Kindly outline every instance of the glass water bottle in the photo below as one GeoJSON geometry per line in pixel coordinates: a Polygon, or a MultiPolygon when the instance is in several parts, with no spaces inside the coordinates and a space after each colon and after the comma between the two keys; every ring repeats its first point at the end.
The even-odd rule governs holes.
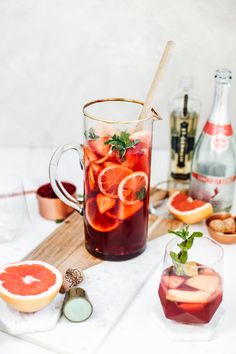
{"type": "Polygon", "coordinates": [[[231,78],[232,78],[230,70],[224,69],[220,69],[216,71],[215,80],[215,94],[212,109],[209,117],[197,142],[194,153],[191,178],[190,195],[194,198],[212,202],[214,211],[229,211],[233,203],[236,169],[236,149],[233,131],[228,110],[228,101],[231,78]]]}

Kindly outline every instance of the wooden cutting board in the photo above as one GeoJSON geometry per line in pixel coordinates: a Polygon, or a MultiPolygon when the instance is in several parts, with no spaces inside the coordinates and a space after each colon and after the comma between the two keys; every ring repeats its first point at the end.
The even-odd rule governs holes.
{"type": "MultiPolygon", "coordinates": [[[[91,267],[102,262],[102,260],[94,257],[85,249],[84,242],[84,237],[83,218],[76,211],[70,216],[51,234],[31,252],[23,259],[33,260],[35,259],[47,262],[58,268],[63,274],[69,268],[73,268],[78,267],[83,270],[91,267]]],[[[148,235],[149,241],[167,233],[168,229],[176,229],[181,227],[182,223],[173,219],[166,219],[152,215],[149,215],[149,230],[148,235]]]]}

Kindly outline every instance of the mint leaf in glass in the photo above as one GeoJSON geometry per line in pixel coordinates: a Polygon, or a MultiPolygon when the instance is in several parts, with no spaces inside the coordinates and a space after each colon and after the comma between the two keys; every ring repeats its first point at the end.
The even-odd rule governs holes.
{"type": "Polygon", "coordinates": [[[145,187],[143,187],[139,190],[141,191],[136,192],[136,195],[139,200],[143,200],[145,197],[147,192],[145,187]]]}
{"type": "Polygon", "coordinates": [[[88,135],[86,131],[84,133],[85,138],[88,139],[92,140],[96,140],[100,137],[95,133],[95,129],[91,127],[90,129],[89,127],[88,135]]]}
{"type": "Polygon", "coordinates": [[[174,264],[179,263],[185,264],[187,262],[188,256],[188,250],[193,247],[194,239],[196,237],[198,238],[203,236],[203,232],[194,232],[190,235],[189,229],[189,225],[186,226],[186,227],[181,230],[176,230],[178,231],[173,230],[169,230],[168,233],[174,234],[179,237],[183,240],[182,242],[177,244],[177,245],[180,249],[181,250],[177,253],[173,252],[170,252],[170,257],[171,257],[174,264]]]}
{"type": "Polygon", "coordinates": [[[120,135],[115,134],[103,144],[107,145],[111,145],[112,149],[112,151],[118,151],[121,158],[124,159],[127,149],[134,147],[136,147],[134,146],[140,142],[140,140],[139,139],[131,140],[129,139],[130,135],[131,134],[125,131],[121,131],[120,135]]]}

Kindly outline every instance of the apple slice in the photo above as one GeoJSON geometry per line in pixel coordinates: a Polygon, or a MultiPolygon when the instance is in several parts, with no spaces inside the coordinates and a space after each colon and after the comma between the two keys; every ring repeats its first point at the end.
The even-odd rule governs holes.
{"type": "Polygon", "coordinates": [[[204,291],[196,290],[198,291],[189,291],[173,289],[169,289],[171,290],[168,290],[166,295],[166,299],[171,301],[191,303],[205,303],[209,302],[210,298],[211,298],[210,294],[204,291]]]}
{"type": "Polygon", "coordinates": [[[177,276],[173,276],[163,275],[162,277],[162,281],[164,285],[167,289],[175,289],[179,287],[184,281],[185,279],[181,277],[177,276]]]}
{"type": "Polygon", "coordinates": [[[212,275],[202,275],[202,274],[190,278],[187,280],[185,284],[196,289],[201,290],[202,290],[209,293],[209,294],[213,294],[216,291],[220,284],[220,278],[212,275]]]}

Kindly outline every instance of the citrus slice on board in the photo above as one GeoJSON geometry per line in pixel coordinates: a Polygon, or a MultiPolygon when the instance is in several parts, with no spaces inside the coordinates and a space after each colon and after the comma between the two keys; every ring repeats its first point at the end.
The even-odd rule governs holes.
{"type": "Polygon", "coordinates": [[[132,170],[117,164],[115,164],[105,168],[99,173],[98,178],[98,185],[100,190],[103,194],[108,196],[112,198],[118,198],[118,187],[121,181],[127,176],[132,173],[132,170]]]}
{"type": "Polygon", "coordinates": [[[141,201],[137,201],[139,202],[132,205],[130,205],[124,204],[123,202],[119,201],[117,205],[113,208],[110,210],[105,214],[114,219],[118,219],[122,221],[128,219],[141,209],[143,205],[143,202],[141,201]]]}
{"type": "Polygon", "coordinates": [[[209,217],[213,213],[213,209],[210,203],[195,199],[193,199],[184,193],[181,193],[177,191],[170,197],[169,202],[169,211],[178,219],[182,221],[187,224],[192,224],[200,222],[209,217]]]}
{"type": "Polygon", "coordinates": [[[141,200],[145,198],[147,192],[148,182],[148,178],[147,174],[141,171],[139,171],[131,174],[124,178],[120,183],[118,189],[118,193],[120,200],[124,203],[128,205],[131,205],[137,203],[141,200]]]}
{"type": "Polygon", "coordinates": [[[117,228],[120,222],[116,219],[112,218],[105,214],[100,213],[98,207],[97,203],[96,198],[91,198],[86,201],[85,206],[85,212],[86,218],[90,226],[97,231],[104,232],[108,232],[113,230],[117,228]]]}
{"type": "Polygon", "coordinates": [[[62,275],[56,268],[51,265],[41,261],[36,261],[23,261],[6,265],[0,268],[0,297],[16,310],[23,312],[35,312],[47,306],[54,298],[58,293],[62,284],[62,275]]]}

